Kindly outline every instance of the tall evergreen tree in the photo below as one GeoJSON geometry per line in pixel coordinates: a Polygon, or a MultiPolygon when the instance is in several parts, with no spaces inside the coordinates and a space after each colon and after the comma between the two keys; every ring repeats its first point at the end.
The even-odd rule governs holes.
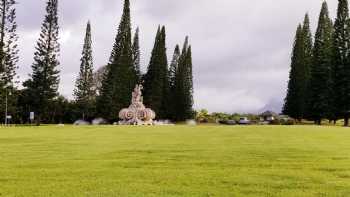
{"type": "Polygon", "coordinates": [[[164,26],[160,29],[159,27],[158,29],[152,54],[150,62],[148,68],[148,70],[144,78],[144,101],[146,105],[153,109],[156,113],[158,119],[164,119],[169,118],[169,112],[168,108],[169,98],[169,87],[168,66],[166,50],[166,34],[164,26]]]}
{"type": "Polygon", "coordinates": [[[170,119],[175,120],[176,120],[176,101],[177,103],[176,94],[176,85],[175,87],[176,81],[176,76],[179,64],[180,55],[181,55],[180,49],[179,45],[176,45],[171,63],[169,69],[169,108],[168,108],[170,119]]]}
{"type": "Polygon", "coordinates": [[[113,48],[108,66],[107,67],[107,71],[103,81],[100,95],[98,99],[97,108],[100,116],[109,120],[115,120],[118,118],[118,114],[121,109],[128,106],[130,103],[131,94],[137,82],[137,74],[134,68],[132,50],[131,33],[130,4],[129,0],[125,0],[122,18],[119,26],[118,31],[113,48]]]}
{"type": "Polygon", "coordinates": [[[299,69],[303,66],[302,57],[303,59],[303,32],[302,27],[299,23],[299,25],[297,29],[295,39],[294,38],[293,50],[291,58],[291,68],[289,76],[289,80],[287,92],[283,109],[283,113],[292,117],[293,118],[297,119],[301,119],[302,117],[302,108],[300,104],[303,100],[300,92],[301,89],[299,83],[300,83],[299,78],[300,80],[300,73],[299,69]]]}
{"type": "Polygon", "coordinates": [[[337,15],[334,26],[334,44],[333,73],[333,80],[334,100],[333,104],[335,108],[337,117],[345,117],[345,126],[349,126],[349,122],[350,98],[350,91],[349,87],[350,83],[349,74],[349,51],[350,38],[349,19],[349,15],[348,0],[339,0],[337,15]]]}
{"type": "Polygon", "coordinates": [[[160,63],[161,69],[160,69],[163,74],[162,78],[163,88],[162,87],[163,96],[161,108],[159,117],[165,119],[169,119],[170,117],[169,105],[170,101],[170,92],[169,73],[168,60],[167,56],[166,39],[166,33],[165,26],[163,26],[161,30],[161,36],[160,55],[160,63]]]}
{"type": "Polygon", "coordinates": [[[184,121],[193,118],[194,114],[193,109],[193,88],[192,57],[192,53],[191,46],[188,46],[188,37],[186,37],[185,41],[181,55],[179,59],[179,63],[176,75],[175,85],[176,103],[176,121],[184,121]]]}
{"type": "Polygon", "coordinates": [[[333,42],[332,38],[333,34],[333,25],[329,15],[328,7],[326,2],[324,2],[320,13],[318,25],[315,37],[315,41],[313,53],[313,63],[310,70],[311,72],[309,88],[309,98],[308,105],[309,110],[308,114],[317,124],[321,124],[322,118],[326,118],[330,117],[331,97],[331,90],[332,92],[331,84],[332,58],[333,42]]]}
{"type": "Polygon", "coordinates": [[[194,91],[193,78],[193,71],[192,52],[192,47],[190,44],[187,51],[185,64],[187,69],[186,68],[186,73],[185,94],[185,103],[184,101],[185,107],[184,105],[185,113],[185,117],[188,119],[193,119],[195,114],[193,108],[194,102],[193,95],[194,91]]]}
{"type": "Polygon", "coordinates": [[[312,36],[310,28],[310,23],[308,14],[306,14],[304,19],[303,26],[298,27],[294,45],[293,50],[290,78],[287,94],[283,111],[285,114],[290,116],[300,121],[306,117],[307,107],[307,102],[309,94],[308,91],[310,75],[310,68],[312,64],[312,51],[313,47],[312,40],[312,36]]]}
{"type": "Polygon", "coordinates": [[[169,80],[171,89],[173,89],[175,85],[176,73],[178,68],[179,62],[179,61],[181,54],[179,45],[176,45],[173,55],[173,56],[169,69],[169,80]]]}
{"type": "Polygon", "coordinates": [[[299,104],[301,109],[301,118],[309,118],[308,115],[308,107],[307,103],[310,96],[309,87],[310,89],[310,70],[313,63],[313,42],[312,35],[310,27],[310,21],[309,16],[310,15],[306,14],[304,19],[302,31],[302,39],[303,43],[302,50],[302,64],[299,68],[299,72],[300,78],[299,77],[300,93],[301,99],[299,104]]]}
{"type": "Polygon", "coordinates": [[[86,34],[85,36],[81,60],[79,77],[76,81],[76,88],[74,91],[75,100],[80,112],[81,116],[83,119],[87,118],[91,118],[93,115],[93,108],[96,96],[96,91],[94,87],[93,68],[92,42],[91,25],[89,21],[86,28],[86,34]]]}
{"type": "Polygon", "coordinates": [[[138,84],[141,80],[141,74],[140,63],[141,55],[139,41],[139,28],[137,28],[135,32],[135,33],[132,45],[132,50],[133,60],[134,68],[136,72],[138,84]]]}
{"type": "MultiPolygon", "coordinates": [[[[16,13],[15,4],[18,3],[14,0],[0,0],[0,98],[4,100],[7,95],[8,99],[8,104],[7,106],[9,114],[15,115],[16,107],[16,98],[15,89],[13,85],[15,78],[16,73],[18,58],[18,50],[17,45],[18,37],[17,32],[16,13]],[[7,93],[11,90],[12,94],[7,93]]],[[[5,117],[3,117],[5,110],[5,106],[4,102],[0,102],[0,116],[2,121],[5,117]]]]}
{"type": "Polygon", "coordinates": [[[43,22],[41,30],[40,37],[37,42],[36,51],[34,54],[34,62],[32,66],[32,73],[29,80],[24,83],[24,85],[29,93],[32,99],[31,104],[37,115],[37,123],[40,124],[41,119],[47,112],[47,108],[52,100],[57,96],[57,92],[59,84],[59,71],[56,69],[59,64],[58,58],[60,46],[58,42],[59,37],[58,12],[58,0],[48,0],[46,9],[47,13],[43,22]]]}
{"type": "Polygon", "coordinates": [[[14,0],[0,0],[0,85],[3,84],[4,85],[13,82],[14,77],[16,73],[18,58],[18,53],[17,44],[18,36],[16,32],[17,31],[16,14],[15,4],[18,3],[14,0]]]}

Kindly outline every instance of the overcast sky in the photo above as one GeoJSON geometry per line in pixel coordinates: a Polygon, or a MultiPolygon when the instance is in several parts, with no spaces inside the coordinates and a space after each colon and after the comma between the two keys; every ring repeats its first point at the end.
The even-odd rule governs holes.
{"type": "MultiPolygon", "coordinates": [[[[148,64],[158,24],[167,26],[167,48],[169,62],[176,43],[182,44],[186,35],[190,36],[193,52],[195,92],[195,109],[205,108],[212,112],[216,111],[225,112],[259,112],[266,109],[280,110],[285,94],[288,78],[290,59],[290,53],[297,24],[302,21],[305,13],[309,12],[312,23],[312,31],[315,31],[317,21],[322,1],[318,0],[201,0],[131,0],[132,21],[133,29],[140,26],[140,33],[142,56],[142,65],[144,72],[148,64]]],[[[79,71],[80,57],[85,30],[87,20],[91,20],[93,33],[94,64],[96,69],[107,63],[120,19],[122,8],[122,0],[59,0],[60,21],[61,65],[61,76],[60,93],[71,99],[74,86],[74,82],[79,71]]],[[[17,13],[20,51],[19,74],[22,79],[26,79],[31,71],[35,43],[38,38],[45,11],[45,0],[18,0],[17,13]]],[[[329,0],[328,3],[332,18],[335,16],[337,0],[329,0]]]]}

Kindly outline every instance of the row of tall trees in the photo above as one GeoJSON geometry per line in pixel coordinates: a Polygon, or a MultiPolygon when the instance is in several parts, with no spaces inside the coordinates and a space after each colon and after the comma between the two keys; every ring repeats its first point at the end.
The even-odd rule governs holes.
{"type": "Polygon", "coordinates": [[[293,49],[289,84],[284,106],[283,113],[299,120],[304,119],[313,119],[317,124],[321,124],[322,119],[329,119],[335,122],[343,117],[345,126],[349,126],[350,110],[350,30],[350,22],[348,4],[347,0],[339,0],[337,15],[334,23],[330,18],[327,3],[323,2],[319,18],[318,25],[314,39],[311,34],[309,16],[305,16],[303,25],[299,24],[296,33],[293,49]]]}
{"type": "Polygon", "coordinates": [[[193,81],[191,48],[188,44],[188,39],[187,37],[182,53],[179,52],[179,46],[176,46],[174,57],[170,70],[168,64],[166,41],[166,30],[164,26],[158,28],[150,61],[146,72],[143,76],[140,69],[140,54],[139,31],[138,27],[132,40],[131,31],[130,6],[129,0],[125,0],[122,18],[115,41],[109,63],[106,68],[105,74],[103,78],[99,96],[97,98],[97,114],[106,119],[112,121],[116,120],[118,114],[121,109],[126,107],[130,104],[131,92],[137,83],[144,85],[144,101],[146,105],[154,110],[157,115],[157,119],[168,119],[180,121],[186,120],[194,117],[193,106],[193,81]]]}
{"type": "Polygon", "coordinates": [[[149,106],[157,112],[158,119],[170,119],[180,121],[194,118],[193,103],[193,84],[192,61],[192,56],[191,47],[188,42],[188,37],[186,37],[182,52],[180,52],[180,47],[176,44],[173,57],[169,68],[168,64],[166,48],[166,33],[164,25],[161,29],[159,26],[156,36],[153,50],[147,73],[143,76],[144,92],[144,100],[146,105],[149,106]]]}
{"type": "MultiPolygon", "coordinates": [[[[17,117],[23,123],[29,118],[29,112],[35,112],[35,117],[38,124],[42,122],[48,123],[78,119],[90,120],[97,117],[101,117],[111,122],[118,120],[118,114],[121,109],[129,106],[132,91],[136,84],[144,84],[144,96],[146,105],[154,109],[158,115],[157,119],[169,119],[182,121],[193,117],[193,89],[191,48],[188,43],[187,37],[181,54],[178,46],[176,46],[174,57],[169,70],[166,49],[166,32],[164,27],[158,29],[150,62],[146,74],[141,73],[140,62],[141,56],[140,47],[139,28],[136,29],[134,36],[131,35],[130,0],[125,0],[122,18],[118,28],[110,58],[108,64],[94,73],[92,41],[92,28],[89,21],[87,25],[80,64],[80,71],[75,84],[74,101],[69,101],[58,94],[58,90],[60,78],[60,71],[58,70],[60,49],[59,38],[58,9],[58,0],[47,0],[45,17],[42,24],[40,36],[36,44],[32,69],[29,79],[23,83],[23,89],[19,90],[12,84],[15,80],[18,57],[16,27],[15,0],[0,0],[0,89],[1,97],[10,96],[7,92],[12,92],[9,106],[13,108],[8,113],[17,117]]],[[[4,111],[4,105],[2,101],[0,111],[4,111]]]]}

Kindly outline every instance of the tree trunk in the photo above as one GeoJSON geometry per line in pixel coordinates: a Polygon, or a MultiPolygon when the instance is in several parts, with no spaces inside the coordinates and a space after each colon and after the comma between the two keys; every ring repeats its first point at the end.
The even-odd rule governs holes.
{"type": "Polygon", "coordinates": [[[347,115],[344,119],[344,125],[345,127],[349,127],[349,116],[347,115]]]}
{"type": "Polygon", "coordinates": [[[297,119],[297,123],[300,124],[302,123],[302,119],[297,119]]]}
{"type": "Polygon", "coordinates": [[[321,119],[317,119],[316,121],[315,119],[315,124],[318,125],[322,125],[322,120],[321,119]]]}
{"type": "Polygon", "coordinates": [[[40,126],[41,119],[41,115],[38,115],[36,121],[36,126],[40,126]]]}
{"type": "Polygon", "coordinates": [[[2,10],[1,17],[0,34],[0,72],[6,71],[5,70],[4,60],[5,58],[5,52],[4,48],[5,44],[5,35],[6,11],[6,4],[3,0],[2,2],[2,10]]]}

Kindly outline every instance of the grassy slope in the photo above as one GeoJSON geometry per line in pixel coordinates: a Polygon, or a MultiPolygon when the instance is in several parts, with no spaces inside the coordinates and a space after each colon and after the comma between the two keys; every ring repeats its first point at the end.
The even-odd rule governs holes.
{"type": "Polygon", "coordinates": [[[350,129],[345,128],[301,126],[289,127],[223,127],[207,126],[195,127],[178,126],[174,127],[60,127],[22,128],[0,129],[0,196],[32,197],[49,196],[71,197],[80,196],[227,196],[350,196],[350,129]]]}

